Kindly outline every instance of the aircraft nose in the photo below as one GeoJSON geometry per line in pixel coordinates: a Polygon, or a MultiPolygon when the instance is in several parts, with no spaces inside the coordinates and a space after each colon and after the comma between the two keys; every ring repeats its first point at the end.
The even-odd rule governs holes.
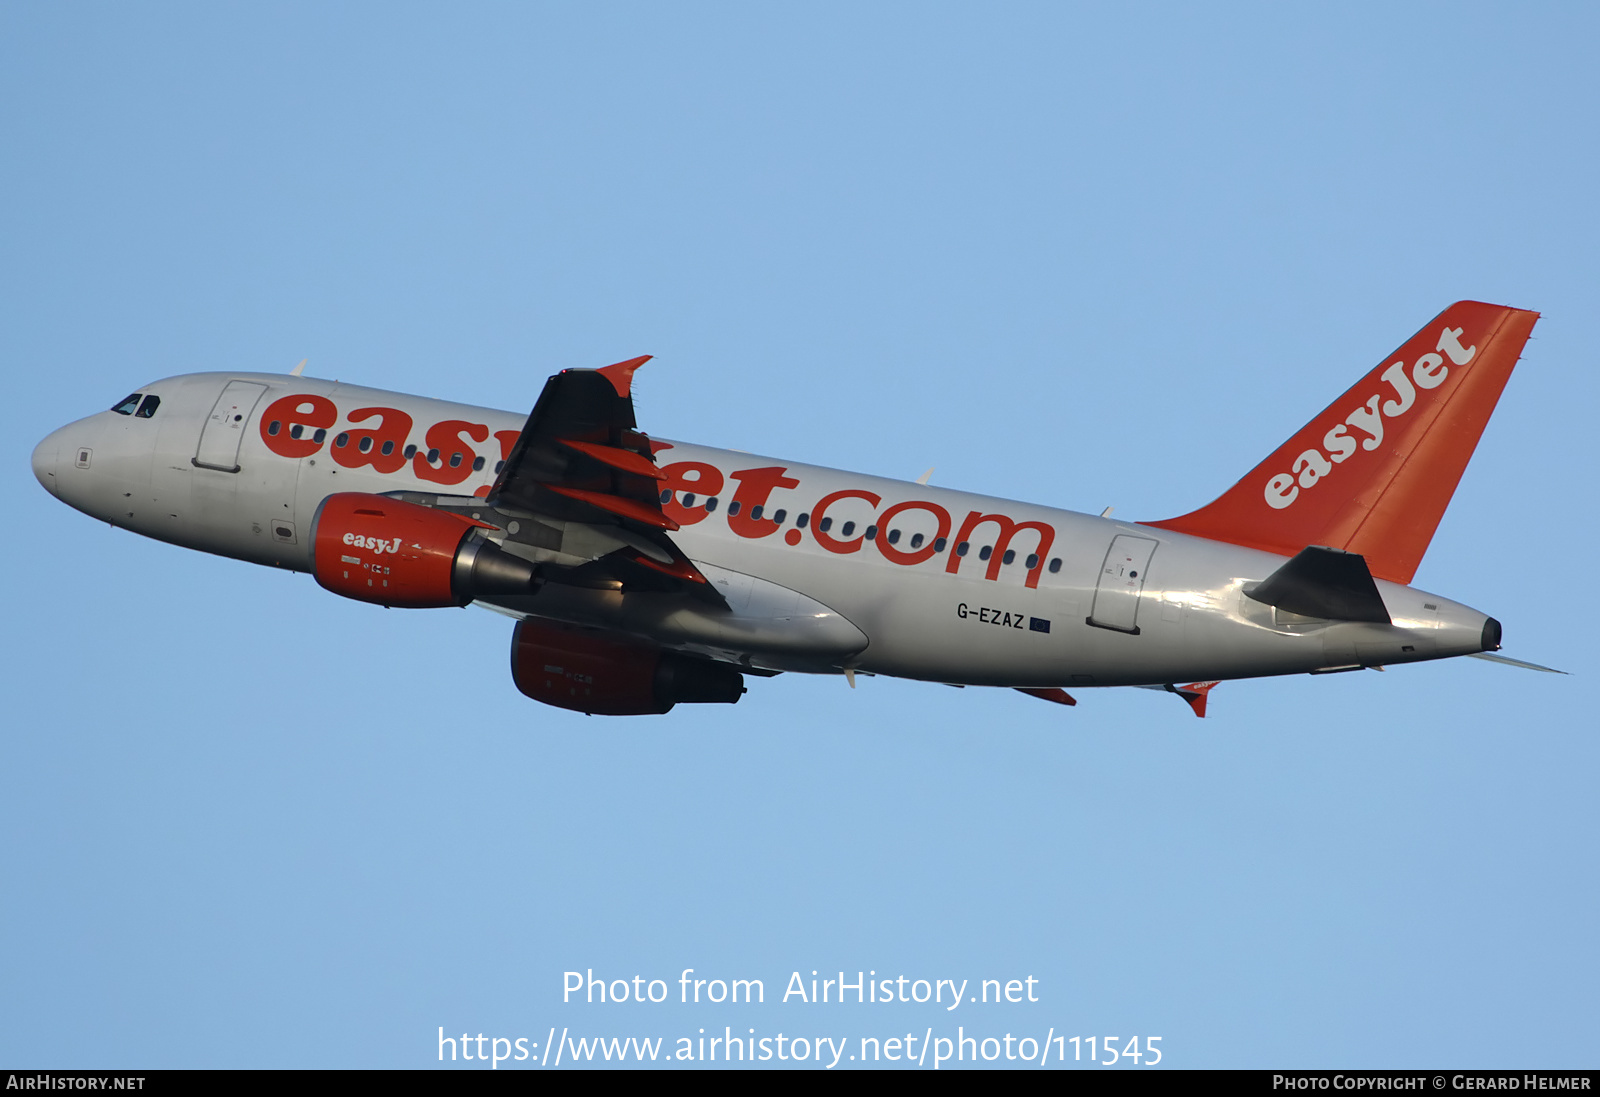
{"type": "Polygon", "coordinates": [[[56,477],[59,449],[59,432],[54,432],[43,440],[34,448],[31,461],[33,473],[42,486],[53,495],[59,495],[56,484],[56,477]]]}

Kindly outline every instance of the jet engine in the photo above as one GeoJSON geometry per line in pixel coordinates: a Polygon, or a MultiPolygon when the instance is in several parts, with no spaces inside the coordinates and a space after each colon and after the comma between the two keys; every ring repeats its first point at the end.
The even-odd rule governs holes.
{"type": "Polygon", "coordinates": [[[676,653],[630,638],[590,633],[543,621],[521,620],[514,633],[511,651],[512,676],[517,687],[526,696],[553,706],[594,715],[635,715],[667,713],[676,703],[736,703],[744,692],[742,673],[731,666],[676,653]]]}
{"type": "Polygon", "coordinates": [[[345,597],[391,607],[436,608],[465,605],[479,597],[534,593],[537,582],[534,564],[499,548],[480,532],[495,527],[445,511],[367,493],[340,493],[329,496],[319,507],[312,524],[313,574],[321,587],[345,597]]]}

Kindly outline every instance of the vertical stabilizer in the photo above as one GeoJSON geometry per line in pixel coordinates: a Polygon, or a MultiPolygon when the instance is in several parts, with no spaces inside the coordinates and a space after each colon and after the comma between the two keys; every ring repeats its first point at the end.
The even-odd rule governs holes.
{"type": "Polygon", "coordinates": [[[1467,301],[1451,305],[1218,499],[1190,514],[1145,525],[1293,556],[1312,544],[1363,555],[1373,575],[1393,582],[1410,583],[1537,318],[1536,312],[1467,301]]]}

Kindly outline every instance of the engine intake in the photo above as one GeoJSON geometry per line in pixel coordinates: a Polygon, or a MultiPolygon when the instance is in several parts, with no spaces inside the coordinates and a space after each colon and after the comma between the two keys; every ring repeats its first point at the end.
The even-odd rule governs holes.
{"type": "Polygon", "coordinates": [[[323,500],[312,523],[313,574],[320,585],[338,595],[385,606],[411,608],[462,607],[478,597],[533,593],[537,583],[534,564],[499,548],[479,531],[496,528],[449,512],[366,493],[337,493],[323,500]]]}
{"type": "Polygon", "coordinates": [[[517,624],[511,647],[512,678],[523,695],[553,706],[594,715],[637,715],[666,713],[677,703],[736,703],[744,692],[743,675],[732,666],[671,652],[640,640],[588,632],[530,618],[517,624]]]}

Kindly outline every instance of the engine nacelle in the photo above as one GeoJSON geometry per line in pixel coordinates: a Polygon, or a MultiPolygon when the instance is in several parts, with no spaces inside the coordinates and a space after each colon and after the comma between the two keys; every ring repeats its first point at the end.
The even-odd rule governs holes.
{"type": "Polygon", "coordinates": [[[742,674],[732,666],[674,653],[643,641],[586,632],[542,621],[522,620],[515,629],[511,651],[512,676],[518,689],[530,698],[564,709],[599,715],[665,714],[677,703],[736,703],[744,691],[742,674]]]}
{"type": "Polygon", "coordinates": [[[495,528],[449,512],[366,493],[337,493],[323,500],[312,523],[313,575],[323,588],[349,598],[391,607],[428,608],[463,606],[479,597],[533,593],[537,583],[534,564],[500,549],[478,531],[495,528]]]}

